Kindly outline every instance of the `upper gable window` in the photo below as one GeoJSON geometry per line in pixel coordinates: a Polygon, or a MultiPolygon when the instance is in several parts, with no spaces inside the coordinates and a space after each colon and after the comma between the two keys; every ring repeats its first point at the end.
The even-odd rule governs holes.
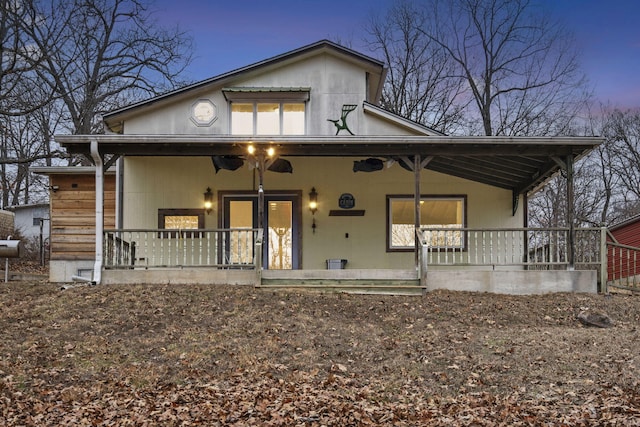
{"type": "Polygon", "coordinates": [[[231,134],[236,135],[304,135],[306,127],[306,103],[309,99],[310,88],[258,88],[238,87],[236,88],[224,88],[223,92],[226,98],[230,102],[231,134]]]}
{"type": "Polygon", "coordinates": [[[257,102],[253,103],[237,102],[232,102],[231,107],[231,134],[236,135],[305,135],[305,103],[293,103],[257,102]]]}

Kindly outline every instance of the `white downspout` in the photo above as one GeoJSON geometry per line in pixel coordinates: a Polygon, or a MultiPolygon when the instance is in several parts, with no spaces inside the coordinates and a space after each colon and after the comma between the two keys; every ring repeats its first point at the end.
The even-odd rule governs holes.
{"type": "Polygon", "coordinates": [[[103,162],[98,150],[98,143],[95,139],[90,141],[90,152],[95,164],[95,183],[96,203],[95,207],[96,211],[95,238],[95,259],[93,277],[94,284],[100,284],[101,280],[101,275],[103,260],[103,241],[104,219],[103,211],[104,203],[104,179],[103,162]]]}

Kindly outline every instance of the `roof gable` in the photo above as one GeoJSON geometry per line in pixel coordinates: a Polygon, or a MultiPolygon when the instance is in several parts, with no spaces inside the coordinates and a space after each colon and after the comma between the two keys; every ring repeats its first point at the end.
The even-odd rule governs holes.
{"type": "Polygon", "coordinates": [[[379,102],[386,73],[383,62],[352,50],[327,40],[321,41],[242,67],[155,97],[115,110],[104,115],[104,122],[110,127],[124,120],[129,116],[143,113],[148,109],[161,105],[170,103],[184,98],[197,96],[202,92],[230,85],[235,81],[271,71],[276,68],[281,67],[319,55],[329,54],[356,65],[368,73],[368,99],[375,103],[379,102]]]}

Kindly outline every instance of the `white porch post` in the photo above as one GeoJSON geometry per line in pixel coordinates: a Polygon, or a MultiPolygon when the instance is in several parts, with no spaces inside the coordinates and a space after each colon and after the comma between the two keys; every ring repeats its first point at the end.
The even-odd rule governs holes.
{"type": "MultiPolygon", "coordinates": [[[[414,171],[414,206],[415,211],[414,216],[414,223],[415,227],[414,230],[418,230],[421,225],[421,211],[420,207],[421,193],[420,179],[421,175],[421,160],[420,155],[415,155],[413,167],[414,171]]],[[[415,262],[416,270],[419,270],[420,263],[419,248],[420,243],[417,237],[418,236],[414,236],[415,244],[415,262]]]]}
{"type": "Polygon", "coordinates": [[[567,221],[569,229],[568,244],[568,252],[567,256],[568,266],[568,270],[575,270],[575,222],[574,199],[574,159],[572,153],[566,156],[567,202],[567,221]]]}
{"type": "Polygon", "coordinates": [[[95,190],[96,200],[95,207],[96,211],[95,232],[95,259],[93,277],[93,282],[100,285],[101,279],[101,273],[103,261],[103,241],[104,219],[103,210],[104,212],[104,178],[103,161],[98,149],[98,141],[94,139],[90,141],[90,151],[95,164],[95,190]]]}
{"type": "Polygon", "coordinates": [[[258,228],[263,230],[264,224],[264,192],[263,185],[264,171],[266,164],[264,153],[260,152],[257,157],[258,163],[257,167],[259,176],[258,199],[258,228]]]}

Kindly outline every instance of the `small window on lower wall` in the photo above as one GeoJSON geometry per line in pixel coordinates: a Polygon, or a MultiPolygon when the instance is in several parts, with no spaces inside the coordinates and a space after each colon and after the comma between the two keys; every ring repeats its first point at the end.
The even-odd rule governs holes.
{"type": "MultiPolygon", "coordinates": [[[[204,229],[204,209],[158,209],[158,228],[162,230],[175,230],[177,231],[163,233],[163,237],[177,237],[178,231],[204,229]]],[[[186,236],[193,237],[197,237],[196,233],[187,233],[186,236]]],[[[186,233],[181,233],[184,238],[186,233]]]]}
{"type": "MultiPolygon", "coordinates": [[[[421,196],[420,203],[420,209],[421,227],[434,230],[424,235],[430,247],[436,247],[444,249],[460,250],[465,248],[465,241],[462,229],[466,227],[466,195],[453,195],[451,196],[421,196]]],[[[387,195],[387,252],[406,252],[413,251],[415,247],[415,200],[413,195],[387,195]]]]}

